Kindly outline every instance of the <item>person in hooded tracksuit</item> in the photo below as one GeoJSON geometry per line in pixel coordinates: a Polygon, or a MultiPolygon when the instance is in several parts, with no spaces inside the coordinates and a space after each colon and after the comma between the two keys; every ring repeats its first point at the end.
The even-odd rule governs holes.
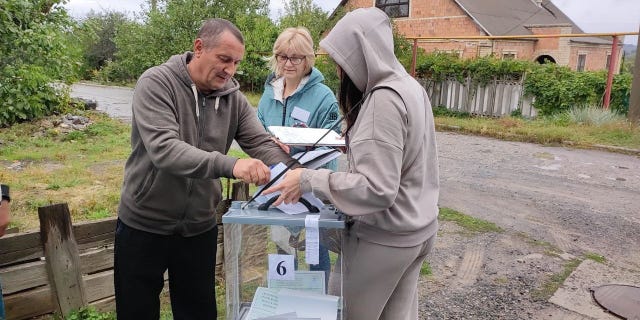
{"type": "Polygon", "coordinates": [[[275,204],[296,202],[301,193],[312,191],[318,198],[330,200],[335,206],[349,216],[352,224],[346,233],[342,250],[345,267],[344,274],[344,295],[346,319],[353,320],[392,319],[418,319],[418,296],[417,285],[421,265],[434,245],[437,229],[439,185],[437,153],[433,115],[428,97],[423,87],[407,73],[394,54],[392,29],[388,16],[378,8],[363,8],[347,13],[319,44],[338,65],[338,74],[341,79],[338,101],[346,119],[346,130],[348,165],[348,172],[334,172],[327,170],[296,169],[288,172],[281,184],[265,190],[265,194],[277,191],[283,192],[275,204]]]}
{"type": "Polygon", "coordinates": [[[132,102],[131,154],[126,163],[115,236],[114,263],[114,280],[117,319],[122,320],[159,320],[160,303],[159,296],[164,284],[164,272],[168,271],[171,306],[174,319],[217,319],[214,275],[217,241],[217,227],[215,217],[215,208],[222,198],[220,177],[237,178],[249,183],[264,184],[270,180],[269,165],[281,162],[293,165],[295,161],[274,142],[257,119],[254,109],[239,90],[239,83],[232,77],[244,54],[244,39],[236,26],[224,19],[211,19],[204,22],[193,45],[193,51],[173,56],[164,64],[150,68],[138,78],[132,102]],[[234,139],[251,158],[239,159],[226,154],[234,139]]]}
{"type": "MultiPolygon", "coordinates": [[[[268,126],[306,127],[313,128],[328,128],[340,133],[339,112],[338,104],[335,95],[330,88],[323,83],[324,77],[320,71],[314,67],[315,57],[312,38],[309,31],[303,27],[285,29],[278,37],[273,46],[273,55],[270,60],[272,72],[265,81],[264,90],[258,105],[257,114],[261,122],[268,131],[268,126]]],[[[329,252],[326,246],[321,242],[319,246],[319,264],[309,266],[311,271],[325,271],[325,282],[328,283],[331,268],[329,252]]],[[[292,147],[281,144],[282,148],[292,155],[304,151],[303,147],[292,147]]],[[[334,159],[322,167],[337,171],[337,160],[334,159]]],[[[272,232],[286,232],[286,228],[272,228],[272,232]]],[[[280,251],[286,251],[281,248],[290,246],[285,243],[277,243],[280,251]]],[[[296,228],[287,228],[290,233],[300,232],[296,228]]],[[[274,239],[279,238],[274,235],[274,239]]]]}

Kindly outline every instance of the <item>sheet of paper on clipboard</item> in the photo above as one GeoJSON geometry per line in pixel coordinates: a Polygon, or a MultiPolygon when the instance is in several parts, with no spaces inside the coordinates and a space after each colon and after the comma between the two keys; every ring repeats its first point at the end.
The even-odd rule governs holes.
{"type": "Polygon", "coordinates": [[[318,142],[315,146],[345,146],[345,141],[339,134],[332,130],[321,128],[288,127],[282,126],[268,126],[268,130],[284,144],[295,146],[311,146],[318,142]],[[328,130],[329,132],[324,138],[320,139],[328,130]]]}

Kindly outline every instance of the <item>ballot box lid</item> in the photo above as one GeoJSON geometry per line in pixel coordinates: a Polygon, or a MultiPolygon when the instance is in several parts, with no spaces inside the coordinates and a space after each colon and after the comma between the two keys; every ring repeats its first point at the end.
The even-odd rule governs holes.
{"type": "Polygon", "coordinates": [[[294,226],[305,227],[305,220],[307,215],[320,215],[318,223],[318,228],[323,228],[344,229],[345,225],[344,218],[346,217],[341,213],[337,212],[333,206],[327,205],[321,208],[319,213],[303,213],[291,215],[283,212],[281,210],[272,207],[267,210],[258,210],[258,205],[251,203],[245,207],[245,201],[234,201],[228,211],[222,217],[222,224],[238,224],[269,225],[294,226]]]}

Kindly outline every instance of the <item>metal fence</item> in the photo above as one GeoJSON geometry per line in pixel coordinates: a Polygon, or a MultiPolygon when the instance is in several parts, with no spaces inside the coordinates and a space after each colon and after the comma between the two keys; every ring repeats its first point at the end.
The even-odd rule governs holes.
{"type": "Polygon", "coordinates": [[[524,96],[524,87],[522,81],[506,80],[495,80],[485,85],[473,84],[469,77],[463,83],[455,79],[449,79],[442,81],[435,81],[423,78],[418,80],[423,86],[429,95],[432,106],[443,106],[450,110],[478,115],[497,117],[508,115],[519,109],[523,117],[530,118],[535,118],[537,113],[533,106],[533,96],[524,96]]]}

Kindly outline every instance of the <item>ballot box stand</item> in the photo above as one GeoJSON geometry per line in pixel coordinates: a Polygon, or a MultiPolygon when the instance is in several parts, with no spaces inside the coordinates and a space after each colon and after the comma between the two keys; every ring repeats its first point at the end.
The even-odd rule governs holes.
{"type": "Polygon", "coordinates": [[[226,320],[246,320],[285,315],[287,319],[303,318],[327,320],[342,319],[343,294],[342,277],[342,236],[345,229],[344,216],[336,211],[330,204],[320,208],[318,213],[303,213],[291,215],[272,207],[267,210],[259,210],[258,204],[234,201],[227,213],[222,216],[224,232],[224,261],[226,296],[226,320]],[[309,271],[309,266],[306,262],[307,246],[314,247],[314,239],[329,249],[330,263],[331,267],[328,278],[324,271],[309,271]],[[305,228],[308,214],[317,216],[317,228],[305,228]]]}

